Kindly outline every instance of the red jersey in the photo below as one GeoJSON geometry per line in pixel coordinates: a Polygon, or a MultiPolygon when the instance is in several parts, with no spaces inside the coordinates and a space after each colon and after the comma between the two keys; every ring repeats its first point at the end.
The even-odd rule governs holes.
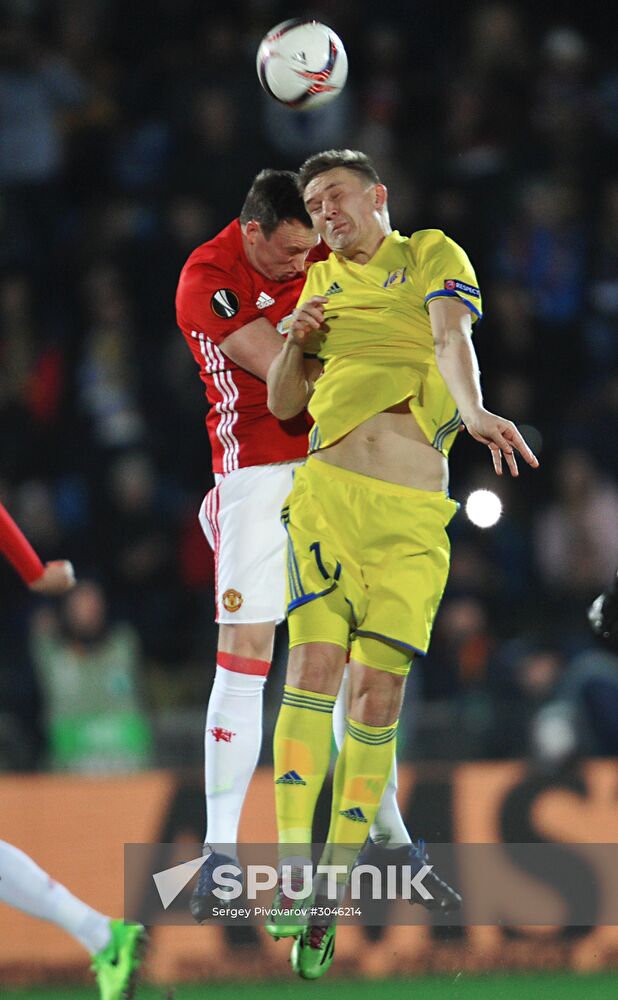
{"type": "Polygon", "coordinates": [[[210,407],[206,420],[211,446],[214,472],[226,474],[238,468],[298,459],[306,456],[309,419],[305,412],[290,420],[280,421],[267,410],[267,385],[256,376],[235,364],[225,355],[220,346],[231,333],[263,316],[275,325],[293,311],[304,284],[304,276],[284,282],[270,280],[254,269],[248,261],[243,245],[240,221],[236,219],[211,240],[201,245],[190,255],[181,272],[176,298],[177,322],[198,364],[210,407]]]}

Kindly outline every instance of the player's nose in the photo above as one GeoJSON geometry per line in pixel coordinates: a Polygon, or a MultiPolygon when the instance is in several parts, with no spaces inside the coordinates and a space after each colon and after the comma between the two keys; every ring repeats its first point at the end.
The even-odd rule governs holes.
{"type": "Polygon", "coordinates": [[[297,254],[291,258],[291,262],[292,267],[294,267],[296,271],[301,272],[304,270],[308,251],[304,251],[298,254],[297,254]]]}

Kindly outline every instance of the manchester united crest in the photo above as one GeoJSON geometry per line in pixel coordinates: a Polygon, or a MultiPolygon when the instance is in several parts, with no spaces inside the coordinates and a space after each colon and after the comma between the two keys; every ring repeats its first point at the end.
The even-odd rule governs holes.
{"type": "Polygon", "coordinates": [[[241,593],[234,589],[227,589],[222,596],[222,602],[224,607],[228,612],[233,613],[238,611],[242,605],[243,601],[243,597],[241,593]]]}

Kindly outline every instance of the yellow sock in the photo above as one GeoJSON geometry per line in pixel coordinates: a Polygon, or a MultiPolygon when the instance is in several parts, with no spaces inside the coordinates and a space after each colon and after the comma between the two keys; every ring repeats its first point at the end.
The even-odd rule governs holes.
{"type": "Polygon", "coordinates": [[[348,718],[345,737],[339,755],[334,773],[331,817],[326,847],[321,861],[325,864],[352,864],[359,849],[363,846],[376,815],[395,760],[397,723],[383,727],[376,727],[353,721],[348,718]]]}
{"type": "Polygon", "coordinates": [[[332,738],[332,713],[336,697],[286,686],[274,734],[275,799],[279,844],[311,845],[313,818],[318,797],[328,771],[332,738]]]}

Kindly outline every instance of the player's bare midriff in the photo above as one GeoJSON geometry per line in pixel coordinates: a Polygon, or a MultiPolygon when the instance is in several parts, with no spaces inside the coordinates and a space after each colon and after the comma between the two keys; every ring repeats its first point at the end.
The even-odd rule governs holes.
{"type": "Polygon", "coordinates": [[[430,444],[405,402],[377,414],[368,419],[332,445],[316,453],[316,459],[357,473],[400,485],[431,491],[447,490],[448,486],[448,463],[444,456],[430,444]]]}

